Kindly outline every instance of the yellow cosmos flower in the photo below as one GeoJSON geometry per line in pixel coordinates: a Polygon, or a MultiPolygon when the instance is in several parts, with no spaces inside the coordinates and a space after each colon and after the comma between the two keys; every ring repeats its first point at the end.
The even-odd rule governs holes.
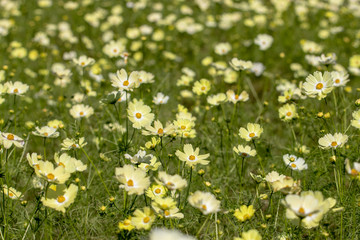
{"type": "Polygon", "coordinates": [[[166,127],[163,127],[163,125],[159,120],[155,120],[153,128],[151,125],[146,126],[144,131],[143,129],[142,134],[145,135],[151,135],[160,136],[160,137],[169,135],[173,134],[175,129],[173,124],[169,123],[166,124],[166,127]]]}
{"type": "Polygon", "coordinates": [[[154,119],[154,115],[155,114],[151,113],[151,108],[148,106],[144,104],[142,100],[139,101],[135,99],[131,102],[130,101],[127,111],[129,120],[133,123],[133,128],[140,129],[147,126],[151,125],[151,124],[154,119]]]}
{"type": "Polygon", "coordinates": [[[244,205],[243,205],[239,208],[241,209],[236,209],[234,215],[239,221],[243,222],[247,220],[251,219],[255,212],[253,205],[248,206],[244,205]]]}
{"type": "Polygon", "coordinates": [[[234,238],[234,240],[262,240],[262,238],[260,234],[257,230],[253,229],[250,230],[242,233],[241,238],[234,238]]]}
{"type": "Polygon", "coordinates": [[[305,90],[305,94],[313,98],[317,97],[319,99],[325,98],[333,89],[333,84],[334,86],[333,80],[330,73],[326,71],[323,75],[322,73],[317,71],[313,75],[311,74],[306,78],[306,82],[303,85],[303,89],[305,90]]]}
{"type": "Polygon", "coordinates": [[[16,200],[21,198],[22,194],[22,193],[16,190],[15,188],[9,187],[8,186],[4,184],[2,187],[1,193],[2,192],[11,199],[16,200]]]}
{"type": "Polygon", "coordinates": [[[259,124],[253,123],[248,123],[247,125],[247,129],[243,128],[243,127],[239,129],[239,133],[240,137],[247,141],[250,141],[256,138],[259,138],[261,135],[263,131],[263,129],[259,124]]]}
{"type": "Polygon", "coordinates": [[[145,207],[144,209],[143,207],[143,211],[136,209],[131,220],[131,224],[137,229],[141,229],[148,230],[150,229],[153,222],[155,221],[156,217],[154,214],[154,213],[149,207],[145,207]]]}
{"type": "Polygon", "coordinates": [[[19,137],[18,136],[11,133],[6,133],[0,132],[0,143],[5,147],[3,148],[8,149],[13,145],[14,145],[19,148],[23,148],[24,144],[25,143],[23,139],[19,137]]]}
{"type": "Polygon", "coordinates": [[[195,82],[193,87],[192,90],[195,94],[200,95],[204,94],[205,95],[209,92],[211,88],[211,84],[209,80],[205,79],[200,79],[200,81],[197,81],[195,82]]]}
{"type": "Polygon", "coordinates": [[[235,104],[240,101],[243,102],[244,102],[248,101],[249,97],[248,93],[245,91],[243,91],[239,94],[234,94],[236,93],[232,90],[228,90],[226,93],[228,101],[233,103],[234,104],[235,104]]]}
{"type": "Polygon", "coordinates": [[[255,149],[253,149],[249,146],[238,145],[237,147],[233,147],[233,151],[240,156],[244,158],[248,157],[252,156],[251,157],[256,155],[257,153],[255,149]]]}
{"type": "Polygon", "coordinates": [[[119,91],[131,91],[135,88],[139,87],[140,84],[139,79],[139,72],[136,71],[132,72],[131,73],[129,77],[125,69],[122,69],[118,71],[117,70],[116,74],[110,74],[110,78],[112,83],[112,86],[118,88],[119,91]]]}
{"type": "Polygon", "coordinates": [[[120,188],[124,188],[128,193],[130,195],[134,194],[139,195],[143,194],[145,190],[149,187],[150,183],[150,180],[145,171],[141,169],[135,167],[131,165],[126,165],[121,168],[116,168],[115,171],[115,176],[120,183],[121,183],[120,188]]]}
{"type": "Polygon", "coordinates": [[[161,198],[165,196],[167,192],[167,188],[162,185],[156,184],[155,184],[148,188],[147,192],[146,190],[146,195],[153,200],[156,198],[161,198]]]}
{"type": "Polygon", "coordinates": [[[36,127],[35,131],[32,132],[33,135],[42,137],[47,138],[56,138],[60,135],[56,128],[51,127],[47,126],[44,126],[40,128],[38,127],[36,127]]]}
{"type": "Polygon", "coordinates": [[[206,192],[196,191],[195,193],[188,197],[188,201],[193,207],[197,208],[205,215],[212,213],[216,213],[216,212],[220,211],[220,201],[216,199],[216,197],[212,194],[208,192],[206,192]]]}
{"type": "Polygon", "coordinates": [[[120,230],[125,230],[130,231],[134,229],[135,228],[131,223],[132,218],[131,216],[126,219],[118,223],[120,224],[118,226],[120,230]]]}
{"type": "Polygon", "coordinates": [[[194,150],[192,145],[190,144],[185,144],[184,147],[184,152],[177,150],[175,154],[180,160],[186,162],[187,165],[191,167],[197,164],[206,165],[210,162],[206,160],[210,155],[210,154],[199,155],[199,148],[197,148],[194,150]]]}
{"type": "Polygon", "coordinates": [[[34,165],[34,169],[37,176],[42,178],[51,183],[62,184],[66,182],[69,178],[70,177],[70,173],[66,172],[65,168],[61,165],[54,168],[54,166],[51,162],[47,161],[46,162],[42,161],[38,161],[38,164],[34,165]]]}
{"type": "Polygon", "coordinates": [[[156,181],[160,184],[161,183],[165,186],[170,190],[177,190],[185,188],[187,185],[187,181],[180,176],[176,174],[177,175],[170,175],[163,171],[162,171],[158,173],[158,177],[160,181],[156,181]]]}
{"type": "Polygon", "coordinates": [[[88,118],[92,115],[94,114],[94,109],[92,107],[82,104],[76,104],[78,105],[74,105],[70,110],[70,113],[73,118],[78,119],[84,118],[88,118]]]}
{"type": "Polygon", "coordinates": [[[336,201],[335,199],[331,198],[324,199],[322,193],[318,191],[315,192],[311,191],[306,191],[301,193],[301,195],[293,195],[291,194],[286,196],[282,203],[287,207],[286,213],[286,217],[291,220],[297,225],[300,220],[302,226],[306,228],[310,228],[317,227],[319,223],[325,214],[335,205],[336,201]]]}
{"type": "Polygon", "coordinates": [[[318,140],[318,142],[320,146],[320,148],[327,149],[331,148],[335,149],[339,147],[342,147],[348,140],[348,136],[344,134],[338,133],[333,134],[335,135],[329,134],[327,134],[323,137],[318,140]]]}
{"type": "Polygon", "coordinates": [[[56,188],[50,189],[52,188],[49,189],[47,194],[47,198],[43,197],[42,196],[41,202],[42,200],[43,205],[65,213],[65,208],[69,207],[74,201],[76,197],[78,191],[78,187],[76,185],[72,184],[67,188],[64,185],[56,186],[56,188]]]}
{"type": "Polygon", "coordinates": [[[279,109],[279,117],[284,121],[290,121],[294,119],[298,118],[298,114],[297,113],[295,104],[286,104],[280,108],[279,109]]]}

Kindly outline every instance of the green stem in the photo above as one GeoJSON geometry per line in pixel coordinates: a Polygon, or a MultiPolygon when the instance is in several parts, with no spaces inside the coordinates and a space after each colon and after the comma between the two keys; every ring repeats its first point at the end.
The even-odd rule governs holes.
{"type": "Polygon", "coordinates": [[[111,195],[102,177],[100,172],[93,162],[91,158],[88,155],[82,147],[81,148],[81,149],[94,168],[98,175],[101,181],[104,186],[105,189],[109,196],[111,196],[111,195]]]}

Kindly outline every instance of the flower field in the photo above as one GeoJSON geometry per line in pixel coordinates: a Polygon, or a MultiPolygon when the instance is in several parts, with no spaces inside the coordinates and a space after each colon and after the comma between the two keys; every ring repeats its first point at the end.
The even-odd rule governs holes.
{"type": "Polygon", "coordinates": [[[207,239],[224,240],[298,239],[357,240],[360,236],[360,134],[360,0],[120,0],[80,0],[76,1],[60,0],[0,0],[0,239],[120,239],[181,240],[207,239]]]}

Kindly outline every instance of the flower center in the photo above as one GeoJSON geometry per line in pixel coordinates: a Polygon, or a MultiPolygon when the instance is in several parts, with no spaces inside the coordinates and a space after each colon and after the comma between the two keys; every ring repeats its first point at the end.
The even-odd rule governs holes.
{"type": "Polygon", "coordinates": [[[9,197],[13,197],[14,195],[14,194],[10,192],[9,195],[9,197]]]}
{"type": "Polygon", "coordinates": [[[81,116],[85,115],[84,114],[84,112],[82,111],[78,114],[81,116]]]}
{"type": "Polygon", "coordinates": [[[183,124],[181,127],[182,130],[185,130],[186,128],[185,124],[184,126],[183,124]]]}
{"type": "Polygon", "coordinates": [[[321,90],[323,88],[323,84],[322,83],[318,83],[316,86],[316,89],[321,90]]]}
{"type": "Polygon", "coordinates": [[[44,134],[44,136],[48,137],[46,136],[50,135],[46,132],[44,134]]]}
{"type": "Polygon", "coordinates": [[[13,93],[18,93],[19,91],[16,87],[13,91],[13,93]]]}
{"type": "Polygon", "coordinates": [[[167,210],[164,211],[165,216],[169,216],[170,214],[171,213],[167,210]]]}
{"type": "Polygon", "coordinates": [[[200,207],[204,210],[207,210],[207,206],[204,204],[200,207]]]}
{"type": "Polygon", "coordinates": [[[298,166],[296,164],[292,163],[291,166],[292,168],[296,168],[298,166]]]}
{"type": "Polygon", "coordinates": [[[81,62],[81,66],[84,66],[85,64],[85,62],[81,62]]]}
{"type": "Polygon", "coordinates": [[[245,153],[240,154],[244,157],[247,157],[248,155],[248,154],[244,152],[245,153]]]}
{"type": "Polygon", "coordinates": [[[141,113],[137,113],[135,114],[136,118],[140,119],[142,116],[142,114],[141,113]]]}
{"type": "Polygon", "coordinates": [[[139,80],[140,83],[143,81],[140,77],[139,80]]]}
{"type": "Polygon", "coordinates": [[[57,200],[59,203],[63,203],[66,199],[65,197],[61,195],[62,196],[58,196],[57,199],[57,200]]]}
{"type": "Polygon", "coordinates": [[[190,155],[189,158],[189,160],[194,161],[195,160],[195,156],[194,155],[190,155]]]}
{"type": "Polygon", "coordinates": [[[117,53],[118,50],[117,49],[113,49],[113,52],[116,53],[117,53]]]}
{"type": "Polygon", "coordinates": [[[351,171],[351,175],[355,175],[355,176],[359,174],[359,173],[356,169],[352,169],[351,171]]]}
{"type": "Polygon", "coordinates": [[[158,187],[155,191],[156,194],[160,194],[161,192],[161,191],[158,187]]]}
{"type": "Polygon", "coordinates": [[[159,128],[157,132],[159,133],[157,134],[163,134],[164,132],[162,128],[159,128]]]}
{"type": "Polygon", "coordinates": [[[129,85],[129,81],[127,80],[123,82],[123,86],[128,86],[129,85]]]}
{"type": "Polygon", "coordinates": [[[133,187],[134,185],[134,183],[132,179],[131,179],[127,181],[127,185],[130,187],[133,187]]]}
{"type": "Polygon", "coordinates": [[[336,79],[335,82],[337,84],[339,84],[341,82],[340,79],[336,79]]]}
{"type": "Polygon", "coordinates": [[[148,223],[150,220],[150,219],[147,215],[143,220],[144,223],[148,223]]]}
{"type": "Polygon", "coordinates": [[[299,207],[301,208],[297,211],[300,212],[298,213],[305,214],[305,211],[303,207],[299,207]]]}
{"type": "Polygon", "coordinates": [[[250,137],[252,138],[255,137],[255,133],[250,133],[249,136],[250,137]]]}
{"type": "Polygon", "coordinates": [[[170,187],[174,186],[175,185],[171,182],[167,182],[166,185],[170,187]]]}
{"type": "Polygon", "coordinates": [[[287,112],[286,115],[287,116],[289,117],[293,114],[291,112],[287,112]]]}
{"type": "Polygon", "coordinates": [[[337,142],[335,141],[334,140],[331,144],[332,148],[333,147],[337,146],[337,142]]]}
{"type": "Polygon", "coordinates": [[[12,134],[8,134],[7,137],[8,140],[14,140],[14,135],[12,134]]]}
{"type": "Polygon", "coordinates": [[[201,89],[203,91],[205,91],[206,87],[204,86],[202,86],[201,89]]]}
{"type": "Polygon", "coordinates": [[[296,160],[295,159],[294,157],[290,157],[290,159],[288,159],[292,162],[296,160]]]}
{"type": "Polygon", "coordinates": [[[59,166],[63,166],[65,169],[65,164],[61,162],[60,161],[59,166]]]}
{"type": "Polygon", "coordinates": [[[237,100],[239,99],[239,95],[237,93],[235,96],[236,101],[237,100]]]}
{"type": "Polygon", "coordinates": [[[54,180],[55,178],[54,174],[50,173],[48,174],[47,175],[47,179],[50,180],[54,180]]]}

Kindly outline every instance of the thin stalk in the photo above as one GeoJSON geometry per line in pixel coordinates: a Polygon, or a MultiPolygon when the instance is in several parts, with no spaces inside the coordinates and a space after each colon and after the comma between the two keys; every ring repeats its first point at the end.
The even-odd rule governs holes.
{"type": "Polygon", "coordinates": [[[100,172],[93,162],[91,158],[88,155],[82,147],[81,148],[81,149],[94,168],[98,175],[101,181],[104,186],[105,189],[109,196],[111,196],[111,195],[102,177],[100,172]]]}

